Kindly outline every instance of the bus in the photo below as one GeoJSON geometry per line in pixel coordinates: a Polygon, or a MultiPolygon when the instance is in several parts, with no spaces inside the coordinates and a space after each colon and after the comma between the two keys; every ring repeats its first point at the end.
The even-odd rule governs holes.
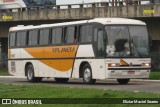
{"type": "Polygon", "coordinates": [[[95,19],[77,21],[60,23],[50,24],[44,24],[35,26],[31,25],[27,26],[20,25],[15,27],[11,27],[9,31],[9,43],[8,58],[8,62],[9,74],[17,76],[26,76],[29,82],[40,82],[44,78],[54,78],[58,82],[67,82],[70,78],[77,79],[83,79],[84,84],[90,84],[95,83],[97,79],[103,80],[110,79],[116,79],[119,84],[127,84],[130,79],[140,79],[149,77],[151,65],[149,37],[147,31],[146,24],[143,22],[138,20],[121,18],[93,18],[95,19]]]}

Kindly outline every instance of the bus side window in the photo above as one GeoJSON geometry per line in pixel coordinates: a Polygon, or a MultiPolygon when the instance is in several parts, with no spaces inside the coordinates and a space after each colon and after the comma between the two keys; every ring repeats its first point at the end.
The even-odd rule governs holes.
{"type": "Polygon", "coordinates": [[[16,39],[16,46],[20,46],[21,33],[22,32],[17,32],[16,39]]]}
{"type": "Polygon", "coordinates": [[[84,26],[80,26],[80,41],[81,43],[85,42],[86,32],[85,34],[86,30],[85,28],[87,27],[84,26]]]}
{"type": "Polygon", "coordinates": [[[29,46],[33,45],[37,45],[38,43],[38,30],[31,30],[33,31],[29,31],[29,36],[28,41],[29,39],[28,44],[29,46]]]}
{"type": "Polygon", "coordinates": [[[15,43],[16,39],[16,33],[14,32],[12,33],[10,33],[10,47],[15,46],[15,45],[16,41],[15,43]]]}
{"type": "Polygon", "coordinates": [[[62,42],[62,28],[53,28],[52,31],[52,44],[61,44],[62,42]]]}
{"type": "Polygon", "coordinates": [[[95,28],[94,31],[94,42],[97,42],[98,28],[95,28]]]}
{"type": "Polygon", "coordinates": [[[105,48],[104,47],[104,41],[103,30],[101,29],[99,30],[98,31],[98,57],[103,57],[104,56],[104,52],[105,48]]]}
{"type": "Polygon", "coordinates": [[[92,32],[93,26],[91,25],[86,25],[84,26],[80,26],[80,42],[83,43],[91,42],[92,40],[92,32]]]}
{"type": "Polygon", "coordinates": [[[65,30],[65,35],[64,36],[65,40],[64,38],[65,41],[63,42],[68,43],[74,43],[75,33],[75,27],[66,27],[65,30]]]}
{"type": "Polygon", "coordinates": [[[21,39],[21,46],[26,46],[27,33],[26,31],[24,32],[22,32],[21,39]]]}
{"type": "Polygon", "coordinates": [[[78,27],[76,25],[75,29],[74,38],[74,42],[75,44],[78,43],[78,35],[79,37],[78,32],[78,27]]]}
{"type": "Polygon", "coordinates": [[[49,44],[49,29],[41,29],[40,32],[39,44],[41,45],[45,45],[49,44]]]}
{"type": "Polygon", "coordinates": [[[86,25],[86,42],[92,42],[92,36],[93,32],[92,34],[93,26],[91,25],[86,25]]]}
{"type": "Polygon", "coordinates": [[[17,32],[17,35],[16,40],[17,38],[16,42],[16,46],[25,46],[26,44],[26,35],[27,37],[26,33],[27,35],[26,31],[20,31],[22,32],[17,32]]]}

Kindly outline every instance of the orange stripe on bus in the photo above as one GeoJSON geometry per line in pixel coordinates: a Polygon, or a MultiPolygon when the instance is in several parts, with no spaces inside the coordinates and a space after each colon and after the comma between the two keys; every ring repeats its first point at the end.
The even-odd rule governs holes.
{"type": "Polygon", "coordinates": [[[59,71],[64,72],[70,70],[72,68],[74,60],[73,59],[70,59],[66,60],[40,60],[41,62],[50,67],[59,71]]]}
{"type": "MultiPolygon", "coordinates": [[[[42,48],[44,47],[30,48],[25,48],[23,49],[29,53],[29,54],[35,58],[74,58],[77,51],[78,46],[76,45],[72,45],[70,46],[56,46],[46,47],[42,48]]],[[[42,63],[50,67],[63,72],[70,70],[72,68],[74,61],[74,59],[61,59],[59,60],[40,60],[42,63]]]]}
{"type": "Polygon", "coordinates": [[[120,65],[130,65],[128,63],[121,59],[120,61],[120,65]]]}

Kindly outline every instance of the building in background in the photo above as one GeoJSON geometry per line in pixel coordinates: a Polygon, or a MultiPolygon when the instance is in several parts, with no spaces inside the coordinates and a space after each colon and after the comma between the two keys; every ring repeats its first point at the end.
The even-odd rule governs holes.
{"type": "Polygon", "coordinates": [[[56,5],[56,0],[0,0],[0,10],[3,11],[1,10],[5,11],[5,9],[9,9],[13,12],[17,12],[19,9],[23,10],[27,10],[27,9],[32,7],[39,6],[43,7],[51,5],[56,5]]]}

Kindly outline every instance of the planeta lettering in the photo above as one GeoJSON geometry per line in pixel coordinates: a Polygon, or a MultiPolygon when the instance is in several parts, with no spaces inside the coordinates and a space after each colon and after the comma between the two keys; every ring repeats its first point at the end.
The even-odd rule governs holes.
{"type": "Polygon", "coordinates": [[[54,53],[57,52],[74,52],[76,50],[72,47],[67,47],[63,48],[54,48],[52,49],[54,53]]]}

